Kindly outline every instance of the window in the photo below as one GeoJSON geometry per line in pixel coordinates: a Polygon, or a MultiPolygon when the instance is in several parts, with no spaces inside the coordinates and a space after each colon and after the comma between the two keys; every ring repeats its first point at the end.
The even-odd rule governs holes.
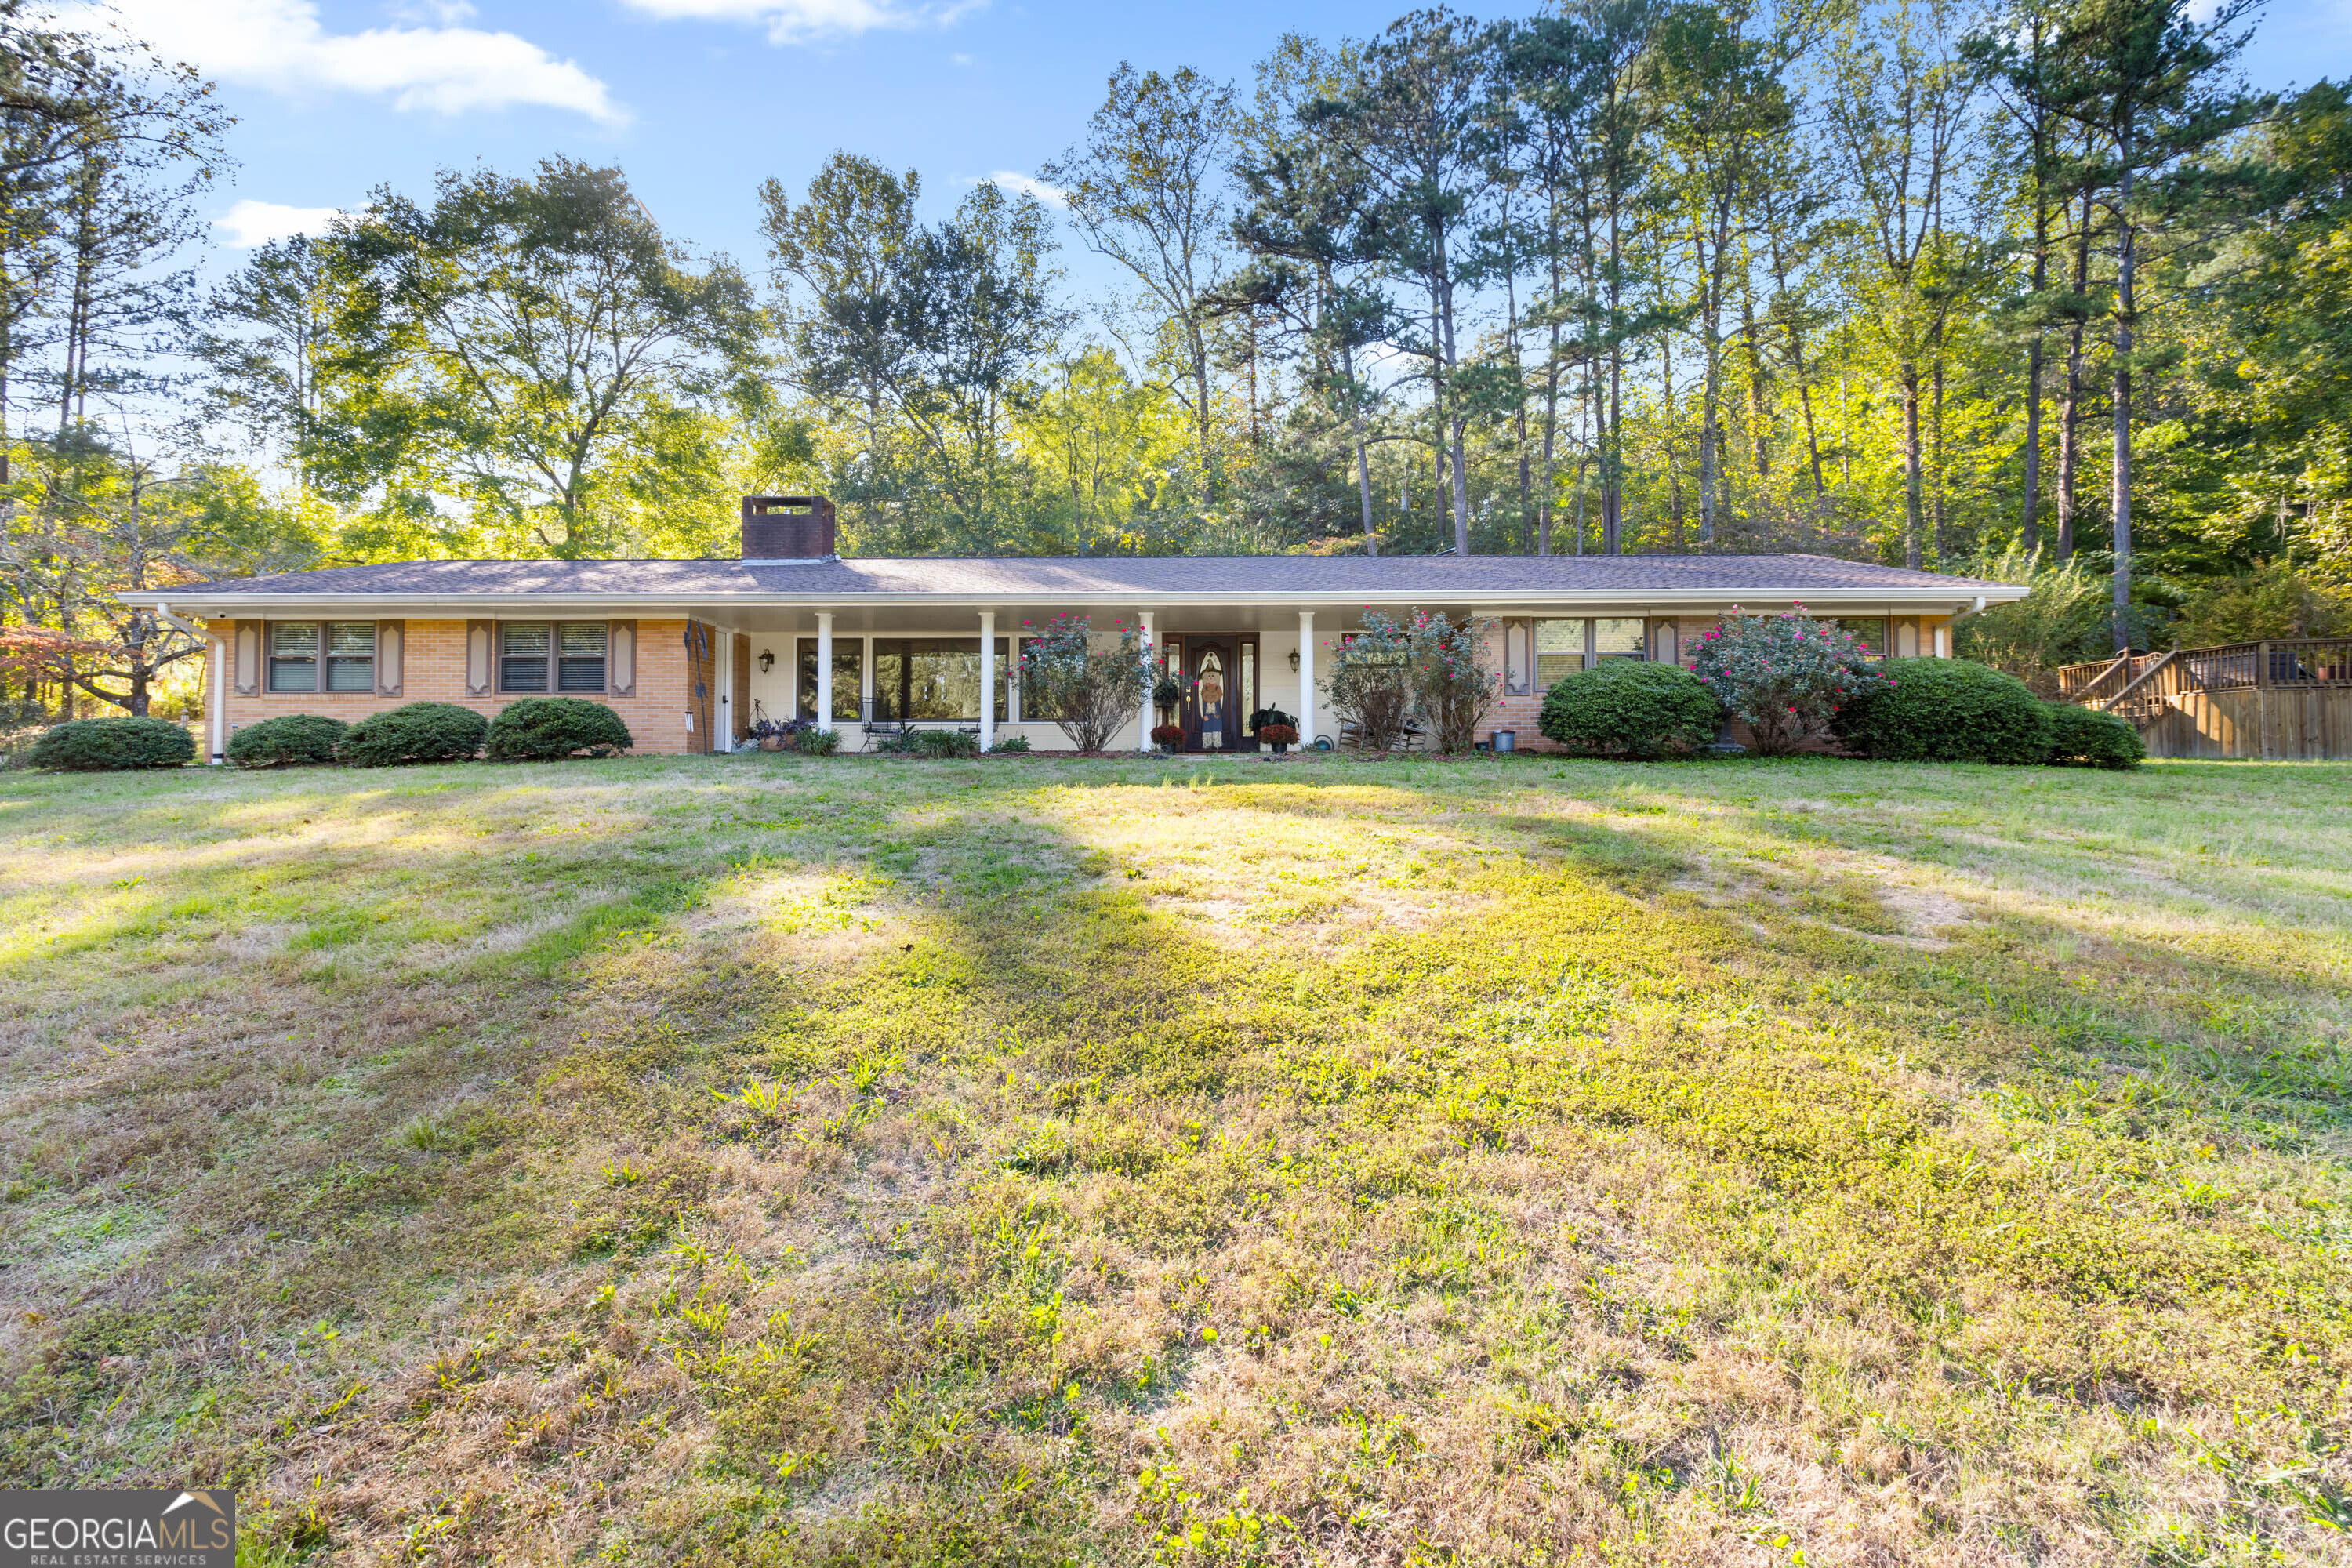
{"type": "Polygon", "coordinates": [[[498,628],[499,689],[508,693],[585,692],[601,693],[606,689],[608,628],[607,623],[535,623],[500,622],[498,628]]]}
{"type": "MultiPolygon", "coordinates": [[[[976,638],[876,639],[874,644],[875,689],[873,718],[877,721],[945,721],[979,720],[981,653],[976,638]]],[[[994,718],[1001,722],[1007,717],[1007,639],[995,639],[994,718]]]]}
{"type": "MultiPolygon", "coordinates": [[[[863,678],[863,646],[860,638],[845,637],[834,639],[834,669],[831,696],[832,718],[835,721],[856,722],[859,719],[863,678]]],[[[816,718],[818,638],[803,637],[796,641],[796,717],[804,720],[816,718]]]]}
{"type": "Polygon", "coordinates": [[[548,668],[551,626],[545,623],[500,623],[499,629],[499,689],[504,692],[545,692],[548,689],[548,668]]]}
{"type": "Polygon", "coordinates": [[[1887,621],[1882,617],[1839,617],[1835,623],[1840,629],[1856,637],[1872,658],[1885,658],[1887,651],[1887,621]]]}
{"type": "Polygon", "coordinates": [[[317,690],[320,625],[313,623],[278,623],[270,625],[268,639],[268,689],[272,692],[311,692],[317,690]]]}
{"type": "Polygon", "coordinates": [[[325,626],[327,692],[373,692],[375,682],[376,628],[373,622],[355,623],[330,623],[325,626]]]}
{"type": "Polygon", "coordinates": [[[376,626],[373,622],[352,623],[272,623],[268,629],[268,689],[272,692],[373,692],[375,686],[376,626]]]}
{"type": "Polygon", "coordinates": [[[1645,622],[1641,617],[1626,618],[1602,618],[1593,621],[1595,659],[1628,658],[1643,658],[1645,652],[1645,622]]]}
{"type": "Polygon", "coordinates": [[[1536,624],[1536,686],[1542,691],[1567,674],[1584,668],[1588,623],[1582,619],[1539,619],[1536,624]]]}
{"type": "Polygon", "coordinates": [[[559,636],[558,690],[565,692],[600,692],[605,689],[607,626],[603,623],[574,623],[560,626],[559,636]]]}

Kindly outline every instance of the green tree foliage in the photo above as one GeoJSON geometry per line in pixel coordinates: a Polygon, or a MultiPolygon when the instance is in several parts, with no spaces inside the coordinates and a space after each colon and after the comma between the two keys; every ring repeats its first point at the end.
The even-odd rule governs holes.
{"type": "Polygon", "coordinates": [[[443,174],[430,205],[383,187],[337,237],[347,298],[334,330],[338,414],[367,453],[372,475],[399,492],[461,497],[478,541],[497,551],[572,557],[694,548],[722,526],[721,423],[736,401],[755,397],[761,324],[745,281],[728,263],[699,260],[665,237],[632,195],[620,171],[554,157],[526,179],[484,171],[443,174]]]}

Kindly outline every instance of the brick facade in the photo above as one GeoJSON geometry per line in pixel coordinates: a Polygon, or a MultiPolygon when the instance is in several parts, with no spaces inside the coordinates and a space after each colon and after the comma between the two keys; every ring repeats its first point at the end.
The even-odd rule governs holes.
{"type": "MultiPolygon", "coordinates": [[[[414,701],[448,702],[491,715],[527,694],[467,695],[467,621],[409,619],[404,622],[399,697],[361,692],[268,692],[265,646],[258,695],[238,696],[234,668],[207,673],[207,700],[226,703],[224,737],[247,724],[286,714],[312,713],[351,721],[414,701]]],[[[684,620],[644,620],[636,623],[634,693],[625,697],[569,692],[614,708],[632,732],[635,754],[671,754],[708,749],[703,735],[688,726],[688,670],[684,620]]],[[[234,665],[237,621],[216,618],[207,623],[217,658],[222,649],[234,665]]]]}

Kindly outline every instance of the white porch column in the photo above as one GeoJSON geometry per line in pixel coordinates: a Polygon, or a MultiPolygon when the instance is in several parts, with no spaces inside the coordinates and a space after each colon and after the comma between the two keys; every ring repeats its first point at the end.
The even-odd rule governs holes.
{"type": "Polygon", "coordinates": [[[819,729],[829,731],[835,729],[833,694],[834,659],[833,652],[834,617],[833,612],[816,612],[817,627],[815,720],[819,729]]]}
{"type": "MultiPolygon", "coordinates": [[[[1150,732],[1156,716],[1152,688],[1156,685],[1156,675],[1147,673],[1139,705],[1138,751],[1147,752],[1152,749],[1150,732]]],[[[1146,609],[1139,614],[1143,649],[1149,655],[1156,648],[1155,613],[1146,609]]]]}
{"type": "Polygon", "coordinates": [[[712,750],[730,753],[734,749],[736,730],[732,707],[735,640],[739,634],[730,629],[722,633],[716,640],[714,665],[714,683],[717,688],[712,750]]]}
{"type": "Polygon", "coordinates": [[[994,648],[994,612],[982,610],[980,614],[981,660],[980,707],[980,747],[984,753],[995,746],[995,724],[993,707],[996,670],[994,648]]]}
{"type": "Polygon", "coordinates": [[[1302,749],[1311,749],[1316,735],[1316,646],[1314,638],[1314,612],[1303,609],[1299,614],[1298,650],[1299,658],[1299,706],[1298,720],[1302,749]]]}
{"type": "Polygon", "coordinates": [[[226,685],[225,667],[232,653],[229,641],[216,635],[208,635],[206,639],[207,681],[209,687],[207,750],[210,764],[225,763],[226,685]]]}

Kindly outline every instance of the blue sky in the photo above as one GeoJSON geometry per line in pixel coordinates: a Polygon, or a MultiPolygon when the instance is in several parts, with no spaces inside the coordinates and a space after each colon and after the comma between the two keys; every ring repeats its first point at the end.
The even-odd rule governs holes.
{"type": "MultiPolygon", "coordinates": [[[[126,25],[215,77],[238,123],[231,138],[236,177],[213,202],[224,251],[298,219],[276,209],[327,209],[356,203],[379,182],[422,194],[436,168],[477,162],[515,171],[554,151],[620,165],[667,233],[761,269],[753,189],[770,174],[798,188],[829,152],[842,146],[924,173],[929,206],[944,212],[975,179],[1032,172],[1076,136],[1118,61],[1166,68],[1185,63],[1241,82],[1285,29],[1331,37],[1371,33],[1395,14],[1391,7],[1298,0],[1277,10],[1236,0],[113,0],[126,25]]],[[[2352,71],[2352,0],[2273,0],[2245,66],[2257,83],[2273,88],[2352,71]]],[[[1110,281],[1097,265],[1066,253],[1075,282],[1091,287],[1110,281]]]]}

